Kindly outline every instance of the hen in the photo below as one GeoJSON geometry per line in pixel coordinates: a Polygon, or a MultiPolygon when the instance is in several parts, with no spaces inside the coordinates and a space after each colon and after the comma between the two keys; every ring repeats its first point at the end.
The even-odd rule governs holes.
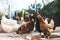
{"type": "Polygon", "coordinates": [[[20,19],[17,15],[15,18],[17,21],[20,20],[20,19]]]}
{"type": "Polygon", "coordinates": [[[27,20],[28,18],[28,21],[23,23],[23,25],[16,31],[19,35],[19,33],[25,33],[23,34],[28,33],[29,33],[33,31],[34,27],[34,16],[33,18],[30,14],[30,16],[28,16],[27,20]]]}
{"type": "Polygon", "coordinates": [[[36,15],[39,20],[40,28],[40,30],[44,33],[45,37],[48,37],[48,39],[51,33],[52,31],[53,33],[54,21],[52,19],[51,22],[48,24],[47,20],[45,21],[42,16],[38,13],[36,14],[38,15],[36,15]]]}
{"type": "Polygon", "coordinates": [[[6,15],[3,15],[2,18],[1,22],[1,26],[4,32],[14,32],[22,25],[18,25],[16,20],[8,19],[4,16],[6,15]]]}

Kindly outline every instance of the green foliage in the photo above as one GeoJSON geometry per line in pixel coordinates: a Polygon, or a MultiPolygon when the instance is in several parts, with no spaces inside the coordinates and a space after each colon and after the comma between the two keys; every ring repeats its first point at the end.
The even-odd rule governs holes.
{"type": "MultiPolygon", "coordinates": [[[[51,18],[54,19],[55,25],[58,25],[59,27],[60,23],[60,7],[59,3],[60,5],[60,0],[56,0],[52,2],[45,6],[44,7],[41,11],[43,11],[41,13],[45,14],[45,16],[50,18],[51,20],[51,18]]],[[[44,16],[44,15],[43,14],[43,16],[44,16]]]]}
{"type": "MultiPolygon", "coordinates": [[[[41,9],[41,6],[38,2],[37,6],[36,4],[38,12],[43,16],[43,18],[49,17],[50,19],[54,19],[54,21],[56,25],[60,25],[60,0],[54,0],[54,1],[46,5],[45,5],[43,9],[41,9]]],[[[37,9],[34,7],[36,5],[34,4],[31,5],[32,8],[29,8],[29,12],[32,13],[37,9]],[[31,10],[36,9],[33,11],[31,10]]],[[[35,13],[34,12],[34,14],[35,14],[35,13]]]]}
{"type": "Polygon", "coordinates": [[[41,4],[39,3],[37,4],[31,4],[29,7],[29,9],[36,11],[35,12],[40,10],[41,8],[41,4]]]}
{"type": "Polygon", "coordinates": [[[44,7],[42,10],[46,17],[54,18],[53,17],[54,15],[55,17],[55,15],[58,10],[58,9],[55,4],[54,1],[45,6],[44,7]]]}

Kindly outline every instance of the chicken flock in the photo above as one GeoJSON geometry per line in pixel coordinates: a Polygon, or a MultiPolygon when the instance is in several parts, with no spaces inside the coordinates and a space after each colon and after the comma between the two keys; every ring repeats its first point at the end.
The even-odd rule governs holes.
{"type": "Polygon", "coordinates": [[[27,18],[28,20],[27,21],[23,21],[21,24],[17,24],[17,21],[16,20],[8,19],[7,19],[4,14],[2,17],[1,24],[1,26],[3,30],[3,31],[8,32],[16,32],[17,34],[21,33],[26,34],[27,33],[31,33],[34,29],[35,28],[36,28],[37,31],[41,33],[42,31],[44,35],[44,36],[49,38],[49,37],[54,30],[53,31],[54,26],[54,22],[52,18],[49,24],[48,22],[48,18],[47,18],[44,20],[42,16],[38,13],[37,12],[36,17],[38,20],[38,21],[35,21],[35,16],[34,18],[34,14],[33,16],[29,15],[27,18]],[[34,23],[36,22],[36,25],[35,23],[36,26],[34,26],[34,23]]]}

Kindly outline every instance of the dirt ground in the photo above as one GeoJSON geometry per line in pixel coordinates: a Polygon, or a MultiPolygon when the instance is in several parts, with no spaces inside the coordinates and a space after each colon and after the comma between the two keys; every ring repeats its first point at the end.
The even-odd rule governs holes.
{"type": "MultiPolygon", "coordinates": [[[[47,39],[43,37],[43,32],[41,37],[39,32],[38,34],[37,30],[36,32],[32,32],[32,34],[22,34],[10,33],[6,33],[2,32],[2,29],[0,27],[0,40],[32,40],[30,39],[34,40],[31,38],[34,38],[35,40],[39,39],[38,40],[42,39],[40,40],[47,40],[49,39],[47,39]],[[35,39],[36,37],[37,39],[35,39]]],[[[60,27],[58,28],[56,28],[56,29],[51,35],[49,40],[55,40],[60,40],[60,27]]]]}
{"type": "MultiPolygon", "coordinates": [[[[0,38],[1,40],[31,40],[29,38],[27,38],[27,35],[28,37],[32,38],[32,36],[35,36],[36,37],[36,36],[39,36],[39,33],[36,32],[36,33],[33,34],[31,35],[30,34],[23,34],[22,36],[21,34],[14,34],[14,33],[0,33],[0,38]],[[37,35],[35,36],[35,35],[37,35]]],[[[50,39],[49,40],[60,40],[60,35],[56,35],[55,34],[50,36],[50,39]]],[[[44,37],[40,38],[41,40],[48,40],[45,38],[44,37]]]]}

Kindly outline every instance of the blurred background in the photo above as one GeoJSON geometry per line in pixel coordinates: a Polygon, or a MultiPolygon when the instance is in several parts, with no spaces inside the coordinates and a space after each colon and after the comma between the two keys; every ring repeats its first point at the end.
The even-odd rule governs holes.
{"type": "Polygon", "coordinates": [[[39,12],[43,17],[44,18],[48,17],[48,18],[52,19],[51,18],[54,20],[55,24],[55,26],[60,26],[60,0],[0,0],[0,23],[1,21],[2,12],[4,12],[5,13],[7,18],[15,19],[16,15],[17,16],[21,19],[22,15],[23,16],[25,21],[26,19],[26,17],[30,14],[36,14],[36,12],[39,12]]]}

